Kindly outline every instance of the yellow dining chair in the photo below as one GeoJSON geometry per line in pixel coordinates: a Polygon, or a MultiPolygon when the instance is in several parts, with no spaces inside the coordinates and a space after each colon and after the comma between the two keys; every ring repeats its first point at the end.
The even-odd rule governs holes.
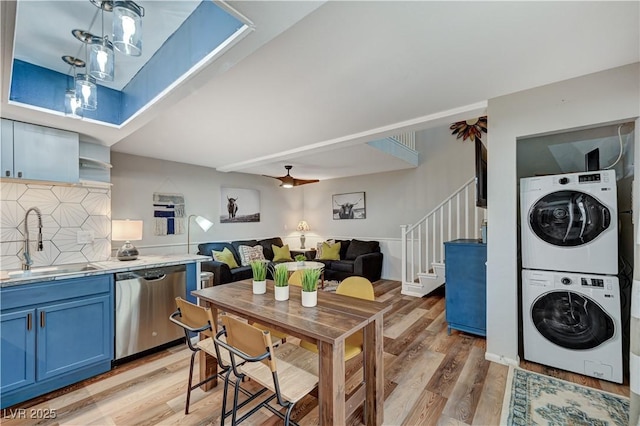
{"type": "MultiPolygon", "coordinates": [[[[318,384],[318,375],[314,369],[318,364],[317,356],[291,344],[282,345],[282,350],[273,347],[269,331],[260,329],[227,315],[220,315],[224,328],[214,338],[214,345],[230,352],[231,367],[236,378],[233,406],[230,414],[223,411],[221,422],[224,426],[224,419],[228,414],[232,415],[232,425],[237,425],[253,414],[265,408],[283,419],[285,425],[289,425],[292,411],[296,402],[312,391],[318,384]],[[238,418],[238,411],[261,394],[263,390],[259,391],[240,403],[238,399],[238,391],[245,376],[250,378],[272,394],[238,418]],[[304,362],[294,364],[287,362],[288,356],[304,362]],[[280,407],[286,408],[284,415],[280,407]],[[271,403],[277,403],[279,407],[275,406],[271,403]]],[[[225,383],[225,396],[231,377],[227,376],[225,383]]]]}
{"type": "Polygon", "coordinates": [[[302,278],[303,270],[295,270],[291,275],[288,280],[289,285],[294,285],[300,287],[302,287],[302,278]]]}
{"type": "MultiPolygon", "coordinates": [[[[342,281],[336,289],[336,294],[368,300],[376,300],[372,283],[366,278],[358,276],[351,276],[342,281]]],[[[362,352],[363,346],[363,331],[360,330],[345,339],[345,361],[350,360],[362,352]]],[[[301,340],[300,346],[317,354],[318,350],[316,344],[301,340]]]]}

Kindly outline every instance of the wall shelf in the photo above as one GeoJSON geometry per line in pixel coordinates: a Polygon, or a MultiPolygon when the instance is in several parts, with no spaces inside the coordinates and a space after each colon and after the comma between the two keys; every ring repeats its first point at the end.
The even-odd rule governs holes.
{"type": "Polygon", "coordinates": [[[92,168],[103,169],[111,169],[112,165],[109,163],[99,160],[87,157],[80,156],[79,161],[80,167],[92,168]]]}

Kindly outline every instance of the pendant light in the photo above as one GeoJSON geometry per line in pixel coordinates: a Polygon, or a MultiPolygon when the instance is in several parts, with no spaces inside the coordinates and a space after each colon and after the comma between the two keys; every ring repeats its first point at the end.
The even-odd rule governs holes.
{"type": "Polygon", "coordinates": [[[113,44],[118,51],[130,56],[140,56],[142,52],[142,18],[144,15],[144,9],[133,1],[128,0],[124,1],[113,1],[112,8],[114,14],[113,21],[113,44]]]}
{"type": "Polygon", "coordinates": [[[73,74],[74,88],[67,88],[65,92],[65,114],[73,118],[82,118],[82,110],[81,105],[79,100],[76,96],[75,85],[76,71],[76,67],[85,67],[85,62],[78,58],[72,56],[66,55],[62,57],[63,61],[68,64],[72,67],[73,74]]]}
{"type": "MultiPolygon", "coordinates": [[[[75,80],[75,89],[76,97],[79,99],[81,107],[86,110],[97,110],[97,88],[95,78],[88,74],[77,74],[75,80]]],[[[85,58],[87,54],[87,45],[85,42],[85,58]]]]}
{"type": "Polygon", "coordinates": [[[90,40],[87,42],[90,43],[89,74],[95,78],[104,81],[113,81],[114,77],[114,67],[115,57],[113,45],[104,33],[104,20],[105,2],[103,2],[101,8],[102,30],[102,37],[98,37],[91,35],[90,40]]]}

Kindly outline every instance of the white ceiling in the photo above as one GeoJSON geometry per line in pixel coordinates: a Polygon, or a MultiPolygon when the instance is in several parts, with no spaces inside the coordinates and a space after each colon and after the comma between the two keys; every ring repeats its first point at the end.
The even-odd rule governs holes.
{"type": "Polygon", "coordinates": [[[9,62],[12,34],[11,8],[2,1],[2,116],[72,130],[121,152],[211,167],[219,170],[284,176],[284,164],[294,164],[292,175],[298,178],[328,178],[376,172],[390,168],[385,159],[375,158],[364,142],[404,131],[427,128],[483,114],[488,99],[575,77],[640,61],[640,15],[639,2],[513,2],[359,1],[305,2],[240,1],[227,3],[253,22],[255,29],[246,38],[130,123],[119,129],[30,110],[7,103],[9,62]]]}

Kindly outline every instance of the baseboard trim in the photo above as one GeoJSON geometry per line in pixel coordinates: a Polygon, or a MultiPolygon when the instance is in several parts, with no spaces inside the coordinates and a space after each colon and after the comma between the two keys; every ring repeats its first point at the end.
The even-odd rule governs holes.
{"type": "Polygon", "coordinates": [[[499,355],[493,353],[485,352],[485,359],[489,361],[505,365],[517,367],[519,366],[519,359],[513,359],[509,358],[499,355]]]}

